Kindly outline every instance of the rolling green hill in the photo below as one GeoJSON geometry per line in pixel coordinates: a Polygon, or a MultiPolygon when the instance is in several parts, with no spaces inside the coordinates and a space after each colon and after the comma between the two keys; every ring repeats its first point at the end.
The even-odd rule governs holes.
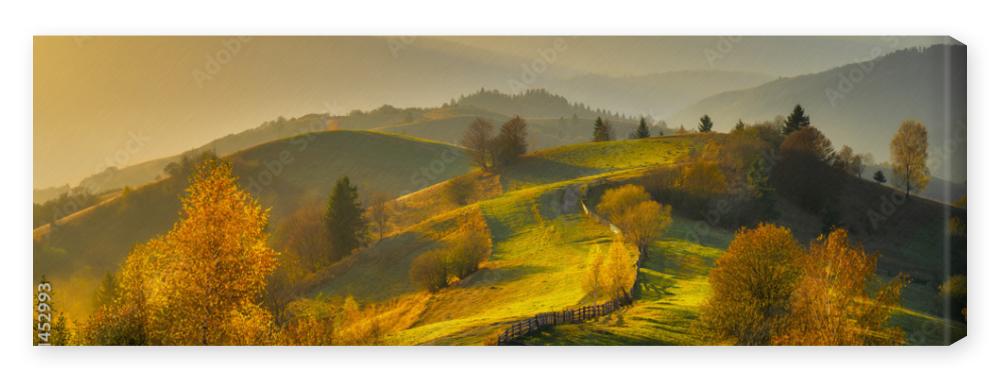
{"type": "MultiPolygon", "coordinates": [[[[375,190],[398,196],[468,171],[469,165],[462,148],[413,138],[374,132],[334,131],[307,134],[263,144],[228,156],[241,183],[266,207],[271,208],[271,226],[300,206],[321,203],[339,177],[349,176],[363,198],[375,190]]],[[[35,233],[34,275],[36,279],[42,275],[66,287],[59,289],[73,297],[66,308],[73,313],[87,312],[98,279],[106,272],[114,271],[133,245],[146,241],[155,235],[166,232],[177,218],[180,198],[187,180],[168,178],[136,189],[64,221],[54,227],[40,227],[35,233]]]]}
{"type": "MultiPolygon", "coordinates": [[[[411,328],[389,338],[391,344],[483,344],[499,330],[502,323],[541,312],[580,304],[585,296],[582,285],[584,270],[611,240],[612,234],[607,227],[581,215],[581,209],[568,194],[578,194],[577,190],[606,176],[641,173],[648,166],[671,163],[677,156],[685,154],[702,137],[670,137],[656,139],[581,144],[532,153],[500,174],[498,181],[489,176],[479,176],[480,181],[503,188],[482,194],[483,200],[438,214],[410,227],[399,229],[396,234],[366,251],[333,266],[312,288],[312,293],[320,295],[351,295],[363,302],[375,302],[410,294],[424,293],[411,284],[408,275],[409,263],[419,254],[438,247],[445,236],[471,215],[481,215],[490,229],[494,247],[492,256],[486,267],[454,287],[438,292],[425,303],[424,313],[411,328]],[[379,284],[378,288],[371,288],[373,280],[379,284]]],[[[432,189],[405,196],[406,205],[428,208],[438,206],[419,200],[442,199],[441,194],[432,189]]]]}
{"type": "MultiPolygon", "coordinates": [[[[591,204],[601,190],[615,184],[639,181],[657,166],[672,165],[694,147],[703,144],[712,135],[696,134],[652,139],[580,144],[534,152],[498,174],[469,174],[479,185],[471,203],[463,207],[446,201],[442,195],[442,183],[399,199],[399,219],[390,238],[325,270],[308,285],[306,296],[353,296],[364,304],[399,298],[421,301],[412,309],[421,313],[408,327],[387,337],[388,344],[485,344],[494,340],[505,324],[544,312],[587,304],[582,287],[584,271],[596,255],[605,251],[613,235],[608,228],[582,215],[576,198],[582,194],[591,204]],[[411,284],[407,271],[414,257],[438,247],[463,223],[482,216],[490,230],[494,253],[482,270],[450,287],[430,295],[411,284]]],[[[654,245],[640,273],[638,301],[617,316],[582,324],[560,326],[525,340],[530,344],[645,344],[678,345],[702,343],[690,328],[709,292],[707,275],[717,257],[725,250],[733,234],[732,230],[707,224],[702,217],[675,213],[672,226],[654,245]]],[[[869,233],[856,232],[855,238],[871,249],[882,253],[880,271],[887,275],[902,271],[912,273],[916,281],[904,290],[902,307],[892,319],[910,333],[911,344],[940,344],[964,336],[965,325],[941,319],[941,301],[934,281],[925,278],[940,273],[943,236],[925,231],[917,241],[911,229],[889,228],[869,233]]],[[[819,233],[818,218],[803,212],[782,199],[778,224],[789,225],[802,243],[819,233]]],[[[916,198],[890,217],[890,222],[917,219],[929,227],[942,227],[940,204],[916,198]]],[[[845,194],[881,195],[891,190],[860,180],[845,188],[845,194]]],[[[860,211],[844,217],[851,224],[865,216],[867,198],[846,198],[845,207],[860,211]]]]}
{"type": "MultiPolygon", "coordinates": [[[[362,192],[375,188],[397,195],[389,237],[304,278],[297,287],[300,301],[322,301],[327,298],[352,296],[363,305],[404,300],[410,316],[383,339],[387,344],[489,344],[508,323],[541,313],[589,304],[582,284],[589,264],[606,250],[614,235],[609,228],[581,213],[580,201],[593,205],[603,190],[621,183],[634,183],[658,173],[654,170],[679,163],[690,151],[721,135],[691,134],[648,139],[575,144],[532,152],[494,175],[471,170],[462,150],[450,145],[376,132],[332,131],[304,135],[265,144],[229,156],[242,185],[272,211],[272,223],[297,208],[321,199],[339,176],[349,175],[362,192]],[[465,225],[482,223],[489,229],[493,254],[480,270],[456,284],[432,294],[415,287],[408,274],[413,258],[442,246],[465,225]],[[476,189],[463,206],[447,199],[445,180],[467,176],[476,189]]],[[[709,293],[708,273],[732,237],[732,229],[710,225],[703,216],[675,212],[672,225],[654,244],[639,274],[639,292],[634,305],[607,318],[575,325],[562,325],[525,339],[527,344],[701,344],[691,327],[709,293]]],[[[898,207],[879,229],[865,230],[867,212],[892,190],[861,179],[849,178],[842,198],[843,220],[865,247],[881,253],[880,272],[888,276],[897,272],[911,273],[916,281],[903,291],[903,306],[892,319],[905,328],[914,344],[949,342],[964,335],[965,325],[942,319],[940,296],[936,293],[947,236],[931,229],[945,226],[940,203],[916,198],[898,207]],[[902,221],[919,221],[926,233],[899,227],[902,221]]],[[[177,215],[178,196],[185,182],[170,178],[145,186],[62,223],[36,242],[35,271],[63,285],[64,297],[75,302],[66,309],[77,316],[86,312],[99,276],[115,267],[131,246],[166,230],[177,215]]],[[[819,218],[800,210],[782,198],[778,205],[781,215],[777,223],[790,227],[802,243],[819,233],[819,218]]]]}

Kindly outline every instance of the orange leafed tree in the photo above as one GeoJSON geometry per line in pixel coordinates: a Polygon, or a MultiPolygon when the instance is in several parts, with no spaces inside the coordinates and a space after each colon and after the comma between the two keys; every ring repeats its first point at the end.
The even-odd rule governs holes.
{"type": "Polygon", "coordinates": [[[904,334],[899,327],[885,327],[892,309],[899,304],[900,292],[905,283],[905,277],[898,277],[887,283],[881,282],[876,274],[877,256],[867,254],[861,245],[849,241],[847,230],[837,229],[825,237],[821,236],[812,243],[802,265],[803,274],[791,298],[792,315],[784,334],[775,339],[774,343],[784,345],[897,345],[905,342],[904,334]]]}
{"type": "Polygon", "coordinates": [[[906,282],[904,276],[883,283],[876,275],[876,257],[866,253],[860,245],[850,242],[846,231],[839,229],[814,241],[806,252],[801,248],[788,229],[768,224],[763,224],[751,230],[740,230],[709,276],[713,294],[702,310],[700,325],[710,339],[716,342],[741,345],[877,345],[900,344],[905,342],[902,330],[888,325],[891,312],[899,303],[899,295],[906,282]]]}
{"type": "Polygon", "coordinates": [[[644,255],[648,246],[671,224],[671,207],[667,205],[662,205],[652,200],[650,195],[642,186],[628,184],[606,191],[602,197],[596,209],[621,230],[625,241],[636,246],[640,252],[640,256],[644,255]]]}
{"type": "Polygon", "coordinates": [[[588,300],[597,301],[619,297],[630,294],[637,278],[636,267],[637,256],[634,249],[630,251],[622,240],[618,239],[613,241],[607,248],[607,252],[603,253],[599,246],[592,247],[591,254],[593,258],[583,282],[583,287],[587,295],[588,300]]]}
{"type": "Polygon", "coordinates": [[[715,342],[739,345],[768,345],[786,327],[791,308],[791,298],[802,270],[797,266],[805,255],[788,229],[770,224],[762,224],[753,229],[742,229],[738,231],[727,250],[717,261],[716,268],[710,272],[709,279],[712,291],[708,301],[702,310],[701,322],[708,336],[715,342]]]}
{"type": "Polygon", "coordinates": [[[278,253],[266,245],[268,213],[245,191],[238,186],[227,162],[209,159],[201,164],[191,178],[191,183],[183,199],[180,219],[168,233],[136,248],[129,256],[120,272],[119,298],[110,306],[103,307],[92,320],[92,338],[114,343],[116,338],[149,344],[185,345],[232,344],[266,344],[273,341],[275,333],[271,314],[259,305],[268,277],[275,270],[278,253]],[[110,328],[121,330],[128,336],[108,336],[100,330],[110,328]]]}

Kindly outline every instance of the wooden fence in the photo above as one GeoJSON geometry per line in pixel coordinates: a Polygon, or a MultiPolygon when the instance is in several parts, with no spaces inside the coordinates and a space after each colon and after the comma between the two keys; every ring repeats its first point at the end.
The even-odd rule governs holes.
{"type": "Polygon", "coordinates": [[[536,332],[544,328],[567,323],[580,323],[592,319],[608,315],[621,308],[631,304],[631,299],[626,294],[604,303],[580,307],[556,312],[541,313],[529,318],[514,322],[498,336],[497,345],[505,345],[516,344],[518,339],[525,336],[536,332]]]}

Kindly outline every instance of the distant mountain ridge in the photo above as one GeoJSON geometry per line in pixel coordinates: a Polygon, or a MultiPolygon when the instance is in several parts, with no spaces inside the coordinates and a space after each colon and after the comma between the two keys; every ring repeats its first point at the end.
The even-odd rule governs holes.
{"type": "Polygon", "coordinates": [[[761,73],[709,70],[686,70],[636,76],[613,77],[593,74],[582,75],[546,83],[545,87],[559,94],[569,96],[581,102],[594,105],[599,105],[631,114],[664,118],[707,97],[727,91],[751,88],[775,80],[775,76],[761,73]]]}
{"type": "Polygon", "coordinates": [[[888,161],[890,140],[904,119],[916,119],[927,125],[930,154],[930,166],[933,174],[947,180],[961,182],[965,181],[966,157],[965,141],[966,121],[966,46],[957,43],[901,50],[874,59],[813,74],[775,80],[753,88],[726,92],[706,98],[668,118],[672,125],[682,124],[694,127],[701,116],[707,114],[712,118],[718,131],[729,131],[740,118],[746,122],[768,120],[790,113],[794,105],[801,104],[811,118],[811,122],[826,134],[836,146],[849,145],[857,152],[871,152],[880,161],[888,161]]]}
{"type": "MultiPolygon", "coordinates": [[[[473,118],[484,118],[497,125],[517,114],[527,118],[543,118],[551,121],[535,121],[542,130],[529,130],[533,136],[529,137],[533,149],[580,142],[588,138],[589,129],[596,117],[603,116],[621,129],[631,129],[638,121],[619,113],[593,108],[578,102],[572,103],[564,97],[539,89],[528,90],[518,94],[506,94],[496,90],[481,89],[438,107],[416,108],[401,108],[385,105],[367,112],[356,110],[344,115],[312,114],[291,118],[280,117],[239,133],[230,134],[183,153],[152,160],[121,168],[111,168],[83,179],[80,184],[95,193],[126,187],[134,187],[154,181],[163,175],[164,167],[186,156],[194,156],[210,150],[220,156],[226,156],[257,145],[306,133],[329,130],[379,130],[456,144],[461,136],[461,132],[473,118]]],[[[38,197],[58,197],[56,191],[36,190],[35,203],[45,202],[38,197]]]]}

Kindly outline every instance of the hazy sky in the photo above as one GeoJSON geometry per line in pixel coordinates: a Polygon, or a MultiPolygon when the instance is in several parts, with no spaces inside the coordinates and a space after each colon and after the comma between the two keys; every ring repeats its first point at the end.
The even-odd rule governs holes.
{"type": "Polygon", "coordinates": [[[900,48],[938,41],[926,38],[910,38],[894,41],[876,37],[816,38],[794,37],[454,37],[422,38],[373,37],[35,37],[34,46],[34,187],[72,184],[111,165],[120,167],[181,152],[222,136],[258,126],[262,121],[314,112],[344,113],[352,109],[370,109],[387,103],[399,106],[433,106],[483,86],[503,89],[507,80],[520,76],[525,64],[545,55],[557,44],[565,44],[544,75],[567,76],[589,73],[616,76],[694,69],[744,71],[786,76],[808,73],[870,58],[874,49],[900,48]]]}

